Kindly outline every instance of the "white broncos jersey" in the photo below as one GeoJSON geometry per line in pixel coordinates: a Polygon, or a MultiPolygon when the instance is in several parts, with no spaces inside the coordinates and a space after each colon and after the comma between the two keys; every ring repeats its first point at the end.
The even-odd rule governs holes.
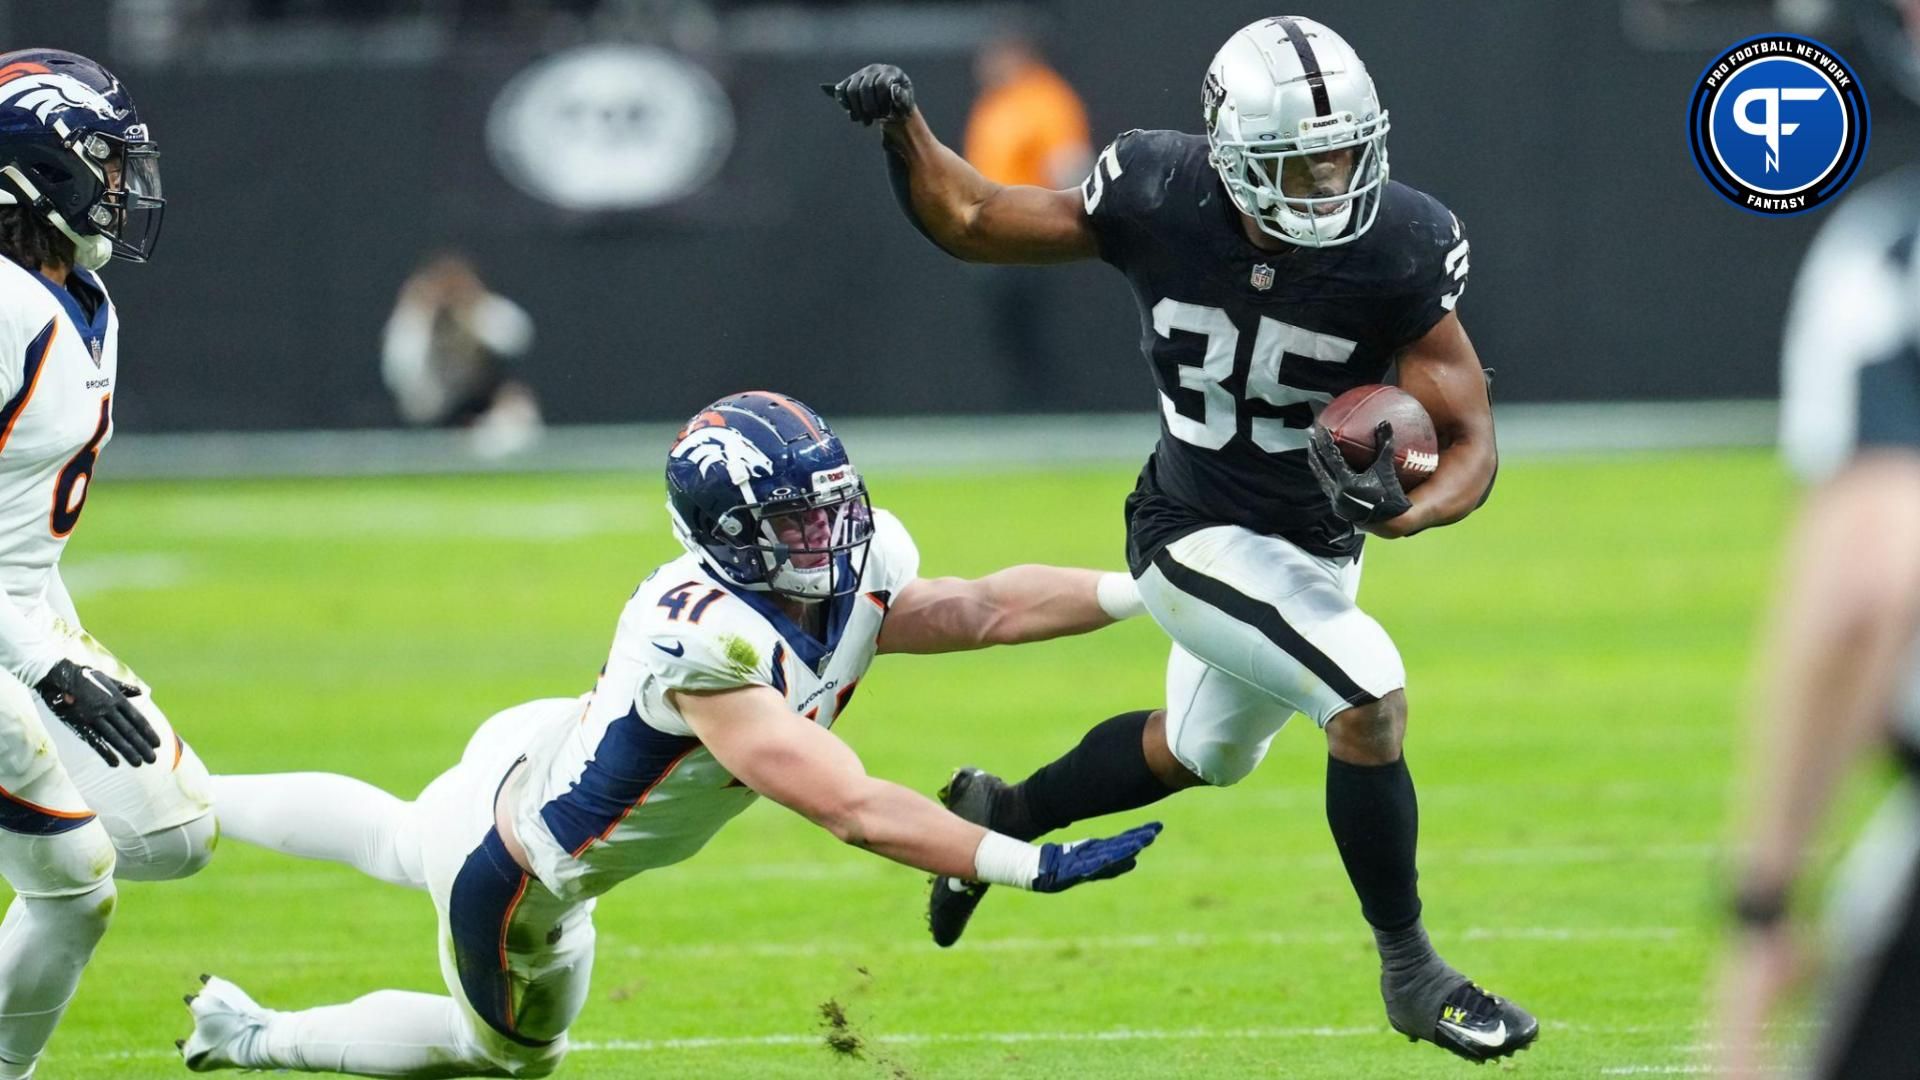
{"type": "Polygon", "coordinates": [[[15,613],[38,605],[45,595],[61,554],[81,514],[100,451],[112,434],[112,402],[117,370],[118,318],[99,278],[82,268],[70,271],[95,302],[86,306],[71,291],[6,259],[0,259],[0,589],[9,603],[0,615],[0,666],[31,681],[58,657],[44,631],[19,624],[15,613]]]}
{"type": "Polygon", "coordinates": [[[667,696],[673,690],[713,691],[764,684],[782,693],[795,713],[827,728],[845,711],[875,654],[882,623],[893,599],[918,573],[918,552],[904,528],[891,514],[875,510],[874,534],[858,592],[833,600],[826,642],[815,641],[784,616],[765,594],[727,587],[690,554],[664,565],[643,582],[623,611],[605,669],[588,703],[538,738],[529,751],[529,774],[512,809],[514,826],[543,885],[565,901],[597,896],[630,876],[686,859],[757,798],[703,747],[667,696]]]}

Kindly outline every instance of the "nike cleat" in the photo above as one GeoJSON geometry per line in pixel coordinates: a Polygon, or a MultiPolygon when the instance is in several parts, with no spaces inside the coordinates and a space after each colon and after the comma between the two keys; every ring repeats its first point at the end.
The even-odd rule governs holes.
{"type": "MultiPolygon", "coordinates": [[[[935,943],[941,947],[949,947],[959,939],[975,909],[991,886],[946,876],[935,876],[932,881],[929,899],[928,921],[935,943]]],[[[1010,786],[997,777],[976,768],[966,767],[955,771],[946,787],[939,792],[939,799],[951,812],[967,821],[990,827],[993,797],[1010,786]]]]}
{"type": "Polygon", "coordinates": [[[193,1018],[195,1027],[187,1039],[176,1042],[189,1071],[206,1072],[218,1069],[254,1067],[240,1057],[254,1037],[264,1026],[271,1012],[254,1002],[243,990],[224,979],[203,975],[201,992],[185,997],[193,1018]]]}
{"type": "Polygon", "coordinates": [[[1530,1046],[1538,1038],[1539,1028],[1537,1020],[1518,1005],[1487,993],[1471,981],[1463,982],[1446,997],[1429,1032],[1410,1031],[1389,1017],[1395,1029],[1415,1041],[1425,1039],[1465,1059],[1480,1063],[1509,1056],[1530,1046]]]}

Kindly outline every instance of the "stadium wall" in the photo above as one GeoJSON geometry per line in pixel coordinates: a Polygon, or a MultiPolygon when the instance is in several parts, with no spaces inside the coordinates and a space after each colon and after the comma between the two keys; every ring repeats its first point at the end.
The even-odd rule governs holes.
{"type": "MultiPolygon", "coordinates": [[[[910,69],[937,130],[957,140],[972,91],[965,49],[872,33],[816,45],[720,39],[699,59],[723,83],[736,108],[737,141],[719,177],[694,198],[644,216],[581,219],[546,209],[501,180],[482,146],[487,107],[503,83],[538,54],[523,42],[470,42],[431,61],[208,58],[124,71],[164,145],[169,212],[158,261],[109,273],[126,321],[120,424],[128,431],[295,430],[382,427],[397,421],[376,374],[379,333],[401,280],[428,252],[450,246],[469,252],[491,284],[533,312],[539,338],[525,371],[556,421],[595,424],[668,420],[725,391],[761,384],[789,389],[832,415],[1133,411],[1151,399],[1132,300],[1118,276],[1098,264],[1032,272],[1045,302],[1051,390],[1026,396],[993,359],[983,292],[994,270],[958,265],[922,242],[893,207],[873,133],[849,128],[815,86],[883,56],[910,69]]],[[[1369,60],[1393,117],[1393,175],[1437,194],[1460,214],[1474,242],[1471,284],[1461,311],[1507,403],[1771,397],[1782,299],[1817,218],[1763,219],[1725,205],[1694,175],[1683,120],[1700,55],[1642,50],[1629,42],[1614,3],[1359,1],[1341,6],[1337,23],[1369,60]]],[[[1089,101],[1097,141],[1131,127],[1195,127],[1200,73],[1221,38],[1268,6],[1235,0],[1195,7],[1152,0],[1068,0],[1057,5],[1052,55],[1089,101]]],[[[1891,93],[1877,100],[1870,173],[1915,156],[1920,127],[1891,93]]]]}

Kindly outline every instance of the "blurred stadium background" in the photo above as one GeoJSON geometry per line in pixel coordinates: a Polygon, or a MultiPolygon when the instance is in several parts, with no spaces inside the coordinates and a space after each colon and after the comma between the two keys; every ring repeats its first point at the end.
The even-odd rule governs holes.
{"type": "MultiPolygon", "coordinates": [[[[974,573],[1016,560],[1119,565],[1122,497],[1155,435],[1150,383],[1127,290],[1098,264],[1011,279],[947,260],[898,218],[872,133],[852,131],[816,87],[879,58],[906,66],[937,133],[957,144],[975,97],[975,54],[1012,31],[1029,36],[1084,101],[1094,148],[1128,127],[1197,127],[1199,77],[1220,40],[1270,7],[1246,2],[776,3],[712,0],[0,0],[0,39],[92,54],[124,78],[163,146],[169,224],[153,265],[107,269],[125,324],[119,427],[66,573],[92,630],[143,673],[214,771],[338,769],[411,793],[451,760],[477,721],[517,700],[588,689],[627,590],[673,548],[659,506],[658,458],[673,424],[707,399],[751,385],[791,391],[837,421],[876,494],[917,532],[928,573],[974,573]],[[458,428],[408,432],[382,366],[402,285],[448,251],[532,322],[532,342],[487,349],[540,406],[543,436],[487,443],[458,428]],[[1046,299],[1023,315],[1033,362],[1016,362],[998,328],[1009,281],[1046,299]]],[[[1463,320],[1493,368],[1505,467],[1491,505],[1461,527],[1371,549],[1364,603],[1395,633],[1410,668],[1430,924],[1456,959],[1538,1010],[1548,1031],[1515,1071],[1563,1077],[1699,1071],[1699,989],[1718,924],[1719,854],[1748,647],[1787,507],[1788,483],[1770,456],[1781,310],[1817,216],[1779,220],[1738,213],[1701,184],[1686,149],[1685,100],[1713,50],[1768,29],[1814,33],[1862,68],[1876,112],[1864,182],[1916,157],[1920,118],[1893,90],[1880,5],[1803,0],[1362,0],[1302,10],[1337,27],[1367,59],[1393,117],[1393,172],[1455,208],[1475,245],[1463,320]]],[[[692,864],[623,888],[601,906],[602,958],[571,1076],[1442,1076],[1460,1064],[1390,1037],[1378,1012],[1371,952],[1320,816],[1320,740],[1296,730],[1246,785],[1168,804],[1166,841],[1135,879],[1052,904],[995,901],[960,950],[925,944],[915,875],[840,848],[778,810],[757,809],[692,864]],[[826,1001],[846,1006],[862,1051],[836,1055],[817,1023],[826,1001]]],[[[232,848],[190,882],[125,887],[123,909],[43,1067],[48,1077],[165,1077],[194,973],[227,973],[272,1004],[311,1005],[383,986],[437,987],[425,901],[338,871],[232,848]]],[[[876,771],[931,790],[964,761],[1016,772],[1040,763],[1099,717],[1158,698],[1165,640],[1138,623],[1082,641],[942,660],[885,661],[844,732],[876,771]]]]}

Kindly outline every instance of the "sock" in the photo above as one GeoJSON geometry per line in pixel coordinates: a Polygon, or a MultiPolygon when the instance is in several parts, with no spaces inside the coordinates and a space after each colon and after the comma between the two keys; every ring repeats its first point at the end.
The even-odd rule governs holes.
{"type": "Polygon", "coordinates": [[[83,970],[108,925],[117,892],[110,878],[86,893],[63,897],[15,897],[0,924],[0,1075],[25,1075],[43,1050],[77,988],[83,970]]]}
{"type": "Polygon", "coordinates": [[[1381,989],[1390,1021],[1395,1028],[1407,1034],[1430,1038],[1445,997],[1467,980],[1437,954],[1417,917],[1411,925],[1396,931],[1374,930],[1375,941],[1382,959],[1381,989]]]}
{"type": "Polygon", "coordinates": [[[424,871],[412,829],[411,804],[364,782],[342,775],[323,773],[213,776],[212,786],[221,832],[238,840],[296,856],[345,863],[381,881],[425,889],[424,871]]]}
{"type": "Polygon", "coordinates": [[[1329,756],[1326,786],[1326,815],[1338,850],[1367,922],[1377,930],[1391,932],[1409,928],[1421,914],[1415,859],[1418,825],[1418,808],[1412,780],[1403,757],[1385,766],[1354,765],[1329,756]]]}
{"type": "Polygon", "coordinates": [[[1029,841],[1080,820],[1150,805],[1173,792],[1150,770],[1142,745],[1142,736],[1151,711],[1138,711],[1113,717],[1092,728],[1075,748],[1043,767],[996,799],[992,814],[993,829],[1029,841]]]}
{"type": "Polygon", "coordinates": [[[289,1012],[271,1012],[237,1055],[249,1067],[338,1072],[381,1077],[430,1078],[482,1075],[508,1075],[479,1049],[459,1005],[450,997],[389,989],[369,994],[346,1004],[289,1012]]]}

